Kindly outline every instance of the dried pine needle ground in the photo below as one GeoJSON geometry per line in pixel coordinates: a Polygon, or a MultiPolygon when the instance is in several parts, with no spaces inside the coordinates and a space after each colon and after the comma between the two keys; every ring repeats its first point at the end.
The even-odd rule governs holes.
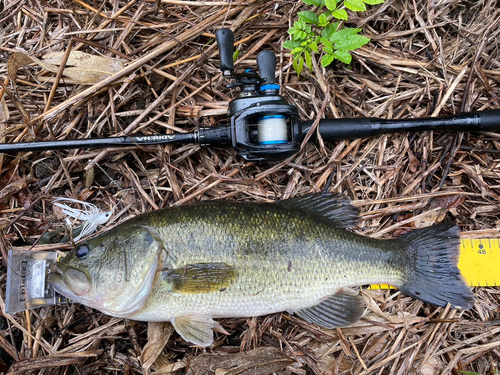
{"type": "MultiPolygon", "coordinates": [[[[391,0],[350,18],[353,26],[361,27],[373,41],[355,53],[351,67],[334,62],[329,68],[303,72],[300,78],[294,73],[289,55],[280,47],[297,12],[308,8],[300,2],[236,1],[232,2],[144,1],[82,2],[26,0],[0,3],[0,74],[5,95],[0,107],[0,142],[105,137],[117,135],[180,132],[223,123],[228,102],[236,95],[219,72],[214,33],[221,26],[233,28],[239,53],[236,69],[256,68],[255,54],[266,48],[272,50],[278,58],[277,80],[287,101],[298,107],[302,119],[366,117],[403,118],[449,115],[460,112],[500,108],[500,9],[496,1],[453,1],[391,0]],[[105,57],[119,64],[115,74],[81,83],[59,71],[51,73],[34,64],[20,67],[14,79],[7,79],[7,59],[15,52],[38,58],[52,51],[69,60],[73,52],[105,57]]],[[[329,177],[333,175],[332,191],[345,191],[361,209],[363,218],[357,230],[367,236],[388,237],[442,220],[455,220],[465,237],[499,237],[500,137],[497,133],[470,134],[437,132],[420,132],[330,143],[307,144],[300,153],[285,162],[270,164],[244,163],[233,150],[184,146],[130,147],[112,150],[67,150],[0,156],[0,211],[2,266],[0,281],[5,288],[6,252],[10,247],[32,248],[43,234],[64,225],[54,212],[50,197],[64,196],[91,202],[106,211],[114,209],[114,216],[103,230],[139,213],[200,199],[227,199],[244,201],[272,201],[323,190],[329,177]]],[[[500,353],[499,292],[496,287],[475,288],[477,302],[473,310],[464,312],[429,306],[394,291],[363,291],[369,312],[358,326],[329,332],[284,313],[256,318],[221,320],[231,336],[219,335],[215,349],[201,350],[188,345],[166,324],[147,324],[108,317],[80,305],[50,307],[0,318],[0,372],[43,374],[142,373],[213,374],[218,366],[236,371],[218,373],[341,374],[456,374],[465,371],[482,374],[497,374],[500,353]],[[253,368],[238,353],[243,349],[255,360],[253,368]]],[[[65,250],[68,246],[46,245],[52,249],[65,250]]]]}

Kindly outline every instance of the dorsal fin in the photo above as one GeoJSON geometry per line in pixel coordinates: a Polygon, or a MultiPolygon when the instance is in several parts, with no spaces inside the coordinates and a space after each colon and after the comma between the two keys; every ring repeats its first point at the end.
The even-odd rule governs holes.
{"type": "Polygon", "coordinates": [[[278,202],[282,206],[294,208],[301,210],[306,210],[312,212],[317,215],[322,216],[330,220],[337,228],[349,228],[355,226],[359,218],[359,213],[357,208],[352,205],[350,200],[345,194],[317,193],[304,196],[292,198],[278,202]]]}

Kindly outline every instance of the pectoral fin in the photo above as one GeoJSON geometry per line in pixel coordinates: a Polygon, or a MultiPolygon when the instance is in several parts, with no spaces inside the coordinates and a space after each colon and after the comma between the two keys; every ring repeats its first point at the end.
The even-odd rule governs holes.
{"type": "Polygon", "coordinates": [[[233,266],[228,265],[224,263],[199,263],[195,264],[189,264],[183,267],[162,272],[162,278],[173,283],[173,292],[180,293],[194,294],[201,293],[216,292],[228,287],[236,278],[236,272],[233,266]]]}
{"type": "Polygon", "coordinates": [[[358,321],[364,313],[364,302],[362,297],[356,292],[347,288],[342,288],[335,294],[325,299],[318,304],[312,307],[297,311],[294,313],[308,322],[316,324],[322,327],[330,329],[349,325],[358,321]]]}
{"type": "Polygon", "coordinates": [[[228,334],[220,324],[207,315],[191,315],[189,316],[182,316],[171,320],[172,325],[179,335],[185,340],[199,346],[205,347],[211,345],[213,342],[213,330],[226,334],[228,334]]]}

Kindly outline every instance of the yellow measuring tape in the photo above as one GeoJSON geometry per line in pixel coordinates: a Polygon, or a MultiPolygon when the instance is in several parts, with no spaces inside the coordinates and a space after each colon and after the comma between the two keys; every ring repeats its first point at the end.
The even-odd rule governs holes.
{"type": "Polygon", "coordinates": [[[500,286],[500,239],[461,239],[461,251],[458,266],[470,286],[500,286]]]}
{"type": "MultiPolygon", "coordinates": [[[[481,286],[500,286],[500,239],[462,239],[460,256],[458,266],[469,285],[474,287],[481,286]]],[[[368,289],[386,289],[393,288],[388,285],[379,284],[375,285],[371,285],[368,289]]]]}

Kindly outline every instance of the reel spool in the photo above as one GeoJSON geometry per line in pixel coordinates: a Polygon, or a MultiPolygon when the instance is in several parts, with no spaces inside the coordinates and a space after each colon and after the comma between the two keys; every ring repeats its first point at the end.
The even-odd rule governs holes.
{"type": "Polygon", "coordinates": [[[266,145],[281,144],[288,143],[287,118],[283,115],[267,115],[259,118],[257,122],[258,128],[258,145],[266,145]]]}

